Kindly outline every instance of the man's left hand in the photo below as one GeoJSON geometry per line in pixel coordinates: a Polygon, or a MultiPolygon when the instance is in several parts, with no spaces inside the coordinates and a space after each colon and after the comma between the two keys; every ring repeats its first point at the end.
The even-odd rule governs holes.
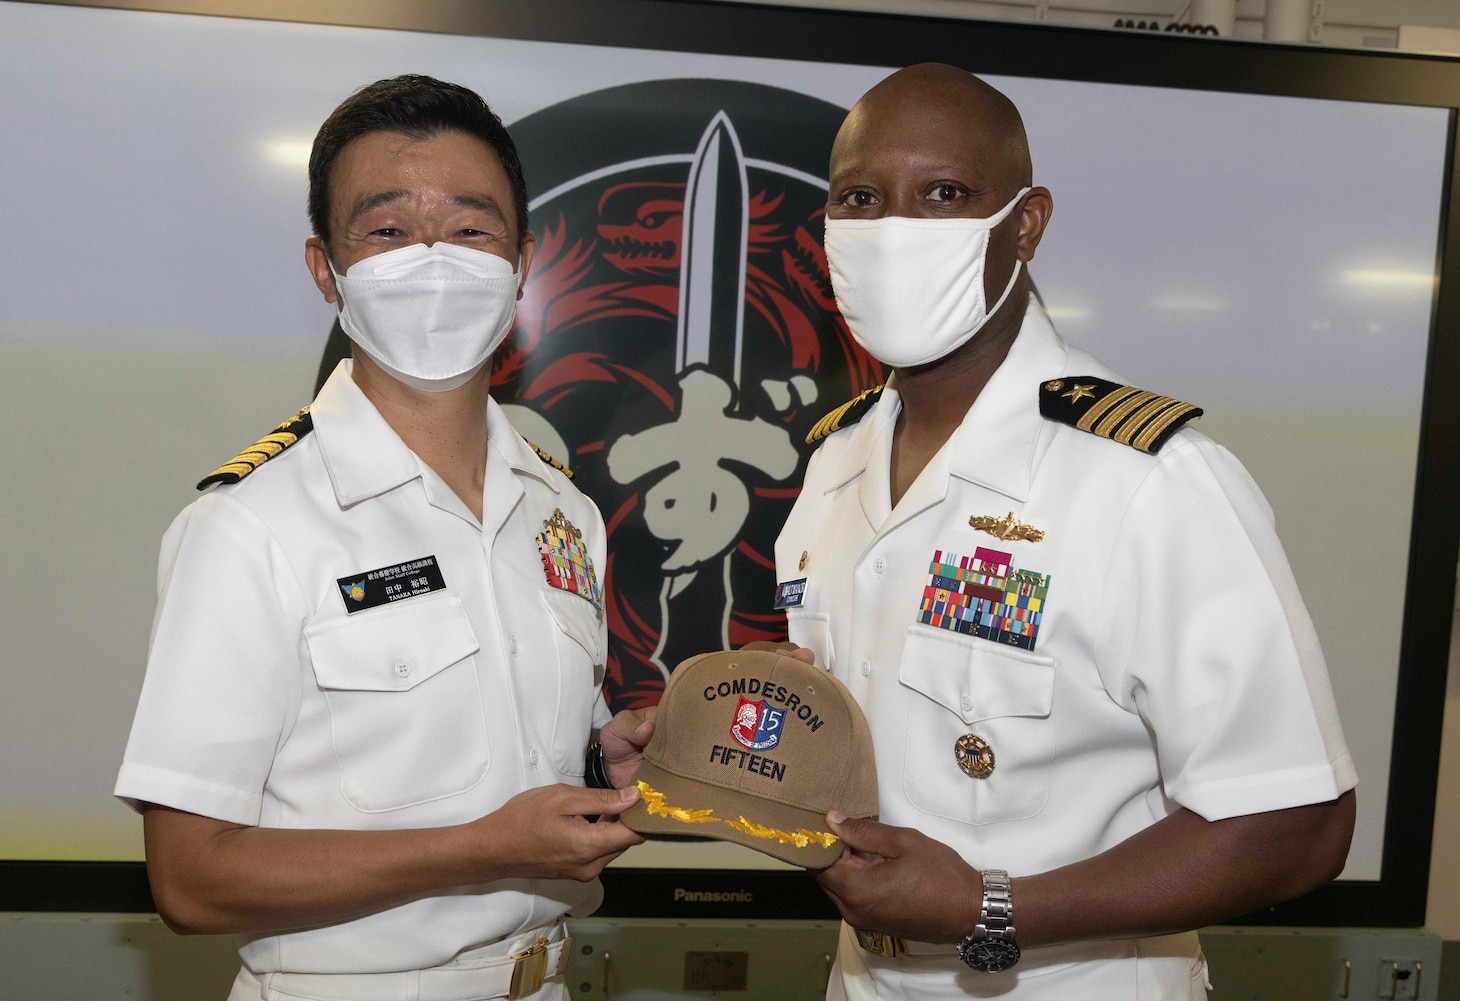
{"type": "Polygon", "coordinates": [[[652,738],[657,707],[621,711],[599,732],[599,739],[602,744],[606,769],[610,781],[615,788],[622,788],[631,782],[643,756],[644,749],[652,738]]]}
{"type": "Polygon", "coordinates": [[[827,819],[846,847],[838,862],[815,876],[818,882],[839,909],[844,919],[854,928],[882,932],[913,940],[932,942],[956,942],[971,932],[977,922],[983,892],[981,875],[948,846],[912,829],[890,826],[875,821],[847,818],[832,812],[827,819]]]}

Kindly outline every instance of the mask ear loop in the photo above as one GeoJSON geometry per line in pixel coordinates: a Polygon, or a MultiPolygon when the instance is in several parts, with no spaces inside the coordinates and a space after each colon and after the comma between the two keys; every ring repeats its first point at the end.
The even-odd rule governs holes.
{"type": "Polygon", "coordinates": [[[986,311],[983,323],[978,329],[987,324],[988,320],[994,316],[1003,305],[1013,290],[1022,267],[1023,262],[1016,259],[1016,266],[1004,291],[993,307],[986,311]]]}
{"type": "Polygon", "coordinates": [[[326,259],[334,278],[335,292],[337,299],[336,305],[337,311],[337,317],[344,311],[345,305],[345,298],[342,286],[342,282],[345,276],[337,270],[333,260],[332,255],[326,252],[326,259]]]}
{"type": "MultiPolygon", "coordinates": [[[[986,325],[989,319],[998,312],[1014,289],[1018,277],[1022,268],[1023,262],[1016,258],[1016,265],[1010,279],[1003,292],[992,308],[986,310],[983,323],[974,332],[986,325]]],[[[1014,198],[999,215],[1002,216],[995,225],[1003,222],[1019,203],[1025,195],[1032,191],[1032,187],[1024,187],[1014,198]]]]}

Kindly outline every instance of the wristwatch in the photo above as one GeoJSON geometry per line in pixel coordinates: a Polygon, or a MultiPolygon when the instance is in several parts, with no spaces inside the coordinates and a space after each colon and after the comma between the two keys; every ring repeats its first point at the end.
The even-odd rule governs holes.
{"type": "Polygon", "coordinates": [[[983,885],[983,895],[978,924],[957,946],[957,955],[967,965],[977,971],[994,973],[1010,969],[1019,961],[1021,953],[1015,939],[1011,895],[1011,881],[1007,872],[1002,870],[986,870],[981,873],[983,885]]]}
{"type": "Polygon", "coordinates": [[[601,740],[589,746],[585,755],[585,787],[593,789],[610,789],[614,788],[608,776],[604,752],[601,740]]]}

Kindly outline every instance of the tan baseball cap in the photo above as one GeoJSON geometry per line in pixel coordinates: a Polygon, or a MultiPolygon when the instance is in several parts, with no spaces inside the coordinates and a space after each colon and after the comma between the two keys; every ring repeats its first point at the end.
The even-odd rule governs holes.
{"type": "Polygon", "coordinates": [[[642,799],[620,816],[623,824],[646,836],[693,836],[734,842],[808,869],[822,869],[836,861],[844,847],[826,823],[825,814],[834,809],[857,819],[876,816],[879,802],[872,741],[866,720],[848,689],[822,669],[772,651],[727,651],[687,658],[673,671],[660,704],[654,733],[636,776],[642,799]]]}

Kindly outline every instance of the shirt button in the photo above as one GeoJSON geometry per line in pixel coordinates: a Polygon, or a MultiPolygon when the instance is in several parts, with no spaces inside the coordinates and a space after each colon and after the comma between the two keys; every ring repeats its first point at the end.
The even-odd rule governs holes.
{"type": "Polygon", "coordinates": [[[536,749],[530,750],[529,758],[533,767],[537,767],[539,756],[536,749]]]}
{"type": "Polygon", "coordinates": [[[879,557],[874,560],[874,569],[876,573],[880,574],[884,572],[886,568],[886,559],[879,557]]]}
{"type": "Polygon", "coordinates": [[[963,695],[960,701],[961,708],[965,711],[971,711],[973,708],[973,701],[969,695],[963,695]]]}
{"type": "Polygon", "coordinates": [[[514,636],[510,641],[510,653],[515,656],[518,651],[518,644],[516,639],[514,636]]]}
{"type": "Polygon", "coordinates": [[[860,673],[865,677],[870,675],[871,668],[869,662],[864,661],[860,667],[860,673]]]}
{"type": "Polygon", "coordinates": [[[411,668],[410,664],[403,660],[396,662],[394,669],[396,675],[400,678],[405,678],[409,676],[411,672],[411,668]]]}

